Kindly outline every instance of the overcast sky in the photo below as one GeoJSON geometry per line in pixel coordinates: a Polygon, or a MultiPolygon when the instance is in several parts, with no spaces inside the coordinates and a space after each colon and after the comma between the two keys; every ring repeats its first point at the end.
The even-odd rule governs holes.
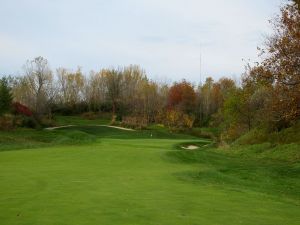
{"type": "Polygon", "coordinates": [[[223,76],[240,76],[244,68],[242,58],[254,61],[258,58],[256,47],[262,43],[265,35],[271,32],[268,20],[278,13],[280,4],[284,1],[276,0],[176,0],[88,0],[83,1],[69,0],[0,0],[0,74],[22,74],[22,65],[28,60],[38,56],[42,56],[48,59],[52,69],[62,66],[71,69],[81,66],[84,71],[95,70],[106,67],[138,64],[143,67],[151,78],[177,80],[184,78],[194,82],[199,82],[200,52],[202,52],[202,59],[203,77],[211,76],[216,79],[223,76]]]}

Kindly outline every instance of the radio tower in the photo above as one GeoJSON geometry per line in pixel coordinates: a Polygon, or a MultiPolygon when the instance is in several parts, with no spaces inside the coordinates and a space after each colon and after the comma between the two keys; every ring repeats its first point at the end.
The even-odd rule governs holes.
{"type": "Polygon", "coordinates": [[[200,86],[202,86],[202,54],[200,50],[200,86]]]}

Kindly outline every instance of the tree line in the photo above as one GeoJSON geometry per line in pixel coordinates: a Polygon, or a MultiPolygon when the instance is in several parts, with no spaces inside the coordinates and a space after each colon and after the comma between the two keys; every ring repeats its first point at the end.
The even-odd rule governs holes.
{"type": "Polygon", "coordinates": [[[208,125],[213,114],[217,112],[224,102],[226,93],[233,88],[237,88],[234,81],[228,78],[223,78],[215,83],[212,78],[208,78],[203,86],[196,86],[185,80],[176,82],[171,85],[150,80],[143,69],[136,65],[107,69],[103,69],[98,72],[92,71],[88,74],[84,74],[80,68],[74,71],[63,68],[59,68],[54,71],[50,69],[47,59],[40,57],[27,61],[24,67],[24,75],[16,77],[3,78],[11,93],[13,101],[20,103],[28,107],[37,119],[45,117],[51,118],[54,114],[60,114],[67,115],[80,114],[88,112],[100,113],[110,113],[112,122],[121,121],[128,125],[146,126],[150,123],[162,123],[171,128],[190,128],[195,125],[202,126],[208,125]]]}
{"type": "Polygon", "coordinates": [[[29,108],[37,120],[45,117],[52,118],[54,114],[72,115],[90,112],[97,113],[110,113],[112,123],[121,122],[125,125],[135,127],[145,127],[150,123],[156,123],[163,124],[172,129],[188,129],[194,126],[211,126],[218,127],[224,132],[224,139],[231,140],[252,129],[262,127],[270,131],[279,130],[292,126],[299,120],[300,112],[300,17],[298,1],[292,1],[281,7],[281,13],[271,21],[274,31],[272,35],[266,39],[263,48],[259,48],[261,61],[252,65],[247,65],[240,84],[229,78],[224,77],[215,81],[209,76],[203,85],[195,85],[185,80],[169,84],[159,83],[148,78],[144,70],[136,65],[92,71],[88,74],[83,74],[81,68],[74,70],[59,68],[54,71],[50,69],[47,59],[40,57],[27,61],[24,67],[24,72],[22,76],[17,76],[4,77],[0,83],[0,93],[1,115],[9,109],[9,102],[17,102],[29,108]]]}

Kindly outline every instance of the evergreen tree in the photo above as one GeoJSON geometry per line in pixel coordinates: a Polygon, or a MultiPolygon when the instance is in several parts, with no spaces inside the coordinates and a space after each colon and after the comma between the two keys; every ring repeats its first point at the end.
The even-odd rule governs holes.
{"type": "Polygon", "coordinates": [[[12,97],[11,90],[8,84],[7,78],[3,77],[4,78],[0,79],[0,115],[2,115],[6,112],[9,111],[12,101],[12,97]]]}

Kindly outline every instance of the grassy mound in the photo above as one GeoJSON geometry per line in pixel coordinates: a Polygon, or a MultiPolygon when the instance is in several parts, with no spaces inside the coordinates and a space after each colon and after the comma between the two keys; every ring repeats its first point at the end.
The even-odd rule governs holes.
{"type": "Polygon", "coordinates": [[[201,149],[194,151],[171,151],[167,153],[168,159],[174,162],[179,162],[199,165],[200,169],[176,173],[176,175],[179,179],[196,183],[203,182],[238,190],[250,190],[263,193],[270,194],[274,196],[289,197],[290,200],[295,199],[300,203],[300,163],[281,162],[270,160],[258,160],[250,157],[246,158],[237,157],[232,155],[225,155],[214,151],[214,149],[201,149]]]}
{"type": "Polygon", "coordinates": [[[64,145],[84,144],[94,142],[97,138],[95,136],[88,133],[77,130],[72,130],[66,131],[60,130],[50,131],[42,130],[26,129],[19,129],[12,131],[0,132],[0,151],[11,150],[26,149],[59,145],[63,144],[64,145]]]}
{"type": "Polygon", "coordinates": [[[300,162],[300,123],[298,123],[293,126],[289,128],[282,130],[278,132],[269,133],[268,131],[261,129],[254,129],[242,136],[238,139],[228,148],[220,148],[215,151],[227,155],[234,155],[240,157],[255,159],[269,159],[288,162],[300,162]]]}
{"type": "Polygon", "coordinates": [[[300,122],[298,122],[298,123],[291,127],[286,129],[284,129],[278,132],[274,132],[270,133],[269,131],[262,129],[254,129],[237,139],[234,144],[239,145],[254,144],[258,144],[268,142],[274,144],[285,144],[296,143],[300,144],[300,122]]]}

